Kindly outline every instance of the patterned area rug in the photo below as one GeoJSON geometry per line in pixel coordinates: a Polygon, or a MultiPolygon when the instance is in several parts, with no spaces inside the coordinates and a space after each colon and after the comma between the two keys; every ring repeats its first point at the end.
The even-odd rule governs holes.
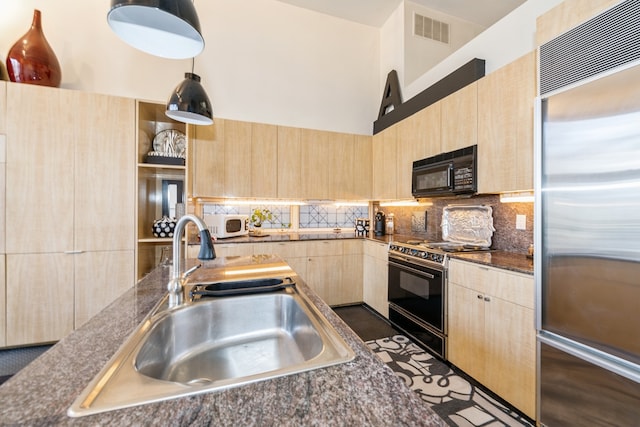
{"type": "Polygon", "coordinates": [[[439,415],[451,426],[469,427],[478,426],[486,427],[511,426],[534,426],[530,422],[511,409],[506,407],[481,389],[455,373],[451,368],[419,347],[408,338],[402,335],[396,335],[391,337],[368,341],[367,345],[413,390],[439,415]]]}

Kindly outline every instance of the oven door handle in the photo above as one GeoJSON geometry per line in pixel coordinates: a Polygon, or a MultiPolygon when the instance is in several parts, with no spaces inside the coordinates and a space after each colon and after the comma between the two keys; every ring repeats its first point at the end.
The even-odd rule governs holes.
{"type": "Polygon", "coordinates": [[[434,279],[436,277],[435,276],[429,273],[404,265],[388,260],[389,265],[396,267],[418,274],[422,276],[430,279],[434,279]]]}

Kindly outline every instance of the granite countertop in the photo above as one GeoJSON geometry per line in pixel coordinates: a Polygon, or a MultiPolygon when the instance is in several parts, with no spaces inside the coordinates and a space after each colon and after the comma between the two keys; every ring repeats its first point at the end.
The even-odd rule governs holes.
{"type": "Polygon", "coordinates": [[[477,252],[459,253],[451,254],[449,258],[462,260],[476,263],[520,273],[533,275],[533,260],[528,258],[525,254],[503,251],[488,251],[486,252],[477,252]]]}
{"type": "MultiPolygon", "coordinates": [[[[421,240],[421,238],[409,235],[397,234],[377,236],[372,232],[367,236],[359,235],[352,231],[341,232],[313,233],[309,232],[303,233],[298,232],[284,233],[266,233],[262,236],[258,237],[252,235],[218,240],[215,244],[236,243],[288,242],[299,241],[324,240],[347,239],[366,239],[383,243],[404,242],[411,240],[421,240]]],[[[484,252],[450,253],[450,257],[525,274],[533,275],[533,261],[521,253],[497,250],[492,250],[484,252]]],[[[196,241],[192,244],[199,244],[196,241]]]]}
{"type": "MultiPolygon", "coordinates": [[[[446,426],[444,422],[380,360],[368,348],[316,294],[300,281],[297,285],[314,303],[356,353],[355,359],[344,364],[255,383],[223,391],[170,400],[79,418],[70,418],[65,414],[69,406],[164,294],[170,271],[169,267],[159,267],[135,286],[77,330],[62,340],[0,387],[0,423],[12,425],[276,425],[375,425],[446,426]]],[[[225,263],[223,259],[212,262],[225,263]]]]}

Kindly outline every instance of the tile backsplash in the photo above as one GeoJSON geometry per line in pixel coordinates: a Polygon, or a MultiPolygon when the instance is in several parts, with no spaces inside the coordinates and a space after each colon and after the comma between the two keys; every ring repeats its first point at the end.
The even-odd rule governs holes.
{"type": "Polygon", "coordinates": [[[442,232],[441,228],[443,208],[450,205],[483,205],[492,207],[493,225],[496,230],[492,237],[492,248],[511,252],[526,253],[529,246],[533,241],[533,203],[501,203],[498,195],[485,195],[468,198],[444,198],[432,199],[433,206],[409,207],[379,207],[385,214],[394,213],[394,218],[395,233],[411,235],[433,241],[442,241],[442,232]],[[515,225],[517,215],[526,215],[526,230],[518,230],[515,225]]]}

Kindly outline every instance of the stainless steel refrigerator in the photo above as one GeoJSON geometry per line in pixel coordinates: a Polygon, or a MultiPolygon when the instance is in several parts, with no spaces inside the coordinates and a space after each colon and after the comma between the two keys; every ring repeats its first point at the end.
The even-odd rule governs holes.
{"type": "Polygon", "coordinates": [[[536,191],[535,258],[539,365],[538,376],[538,422],[548,426],[640,426],[640,66],[638,62],[625,65],[539,97],[538,136],[536,146],[536,191]]]}

